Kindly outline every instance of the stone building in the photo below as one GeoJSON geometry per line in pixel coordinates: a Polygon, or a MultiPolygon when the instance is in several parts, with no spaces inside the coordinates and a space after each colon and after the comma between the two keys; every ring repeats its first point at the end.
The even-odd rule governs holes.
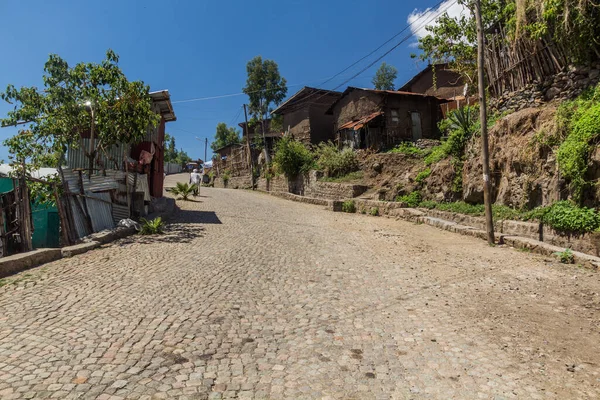
{"type": "Polygon", "coordinates": [[[422,138],[435,139],[441,137],[437,125],[442,117],[441,105],[448,101],[431,95],[405,92],[355,88],[349,86],[337,101],[332,104],[327,113],[333,116],[336,141],[340,147],[361,148],[368,148],[379,150],[390,148],[403,141],[415,141],[422,138]]]}
{"type": "Polygon", "coordinates": [[[306,144],[316,144],[327,141],[334,140],[335,137],[333,127],[333,116],[325,113],[329,107],[342,96],[340,92],[308,87],[304,87],[296,93],[272,112],[272,114],[283,116],[283,130],[296,139],[306,144]]]}

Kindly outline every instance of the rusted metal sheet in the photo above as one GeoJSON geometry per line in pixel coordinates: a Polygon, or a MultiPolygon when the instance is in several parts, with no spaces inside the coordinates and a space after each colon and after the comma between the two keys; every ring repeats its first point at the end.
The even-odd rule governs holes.
{"type": "Polygon", "coordinates": [[[113,208],[112,213],[113,221],[115,225],[116,226],[122,219],[126,219],[130,218],[130,211],[129,207],[125,205],[115,204],[113,202],[113,208]]]}
{"type": "Polygon", "coordinates": [[[344,124],[339,127],[338,130],[348,129],[357,130],[361,129],[365,124],[377,117],[384,114],[382,111],[378,111],[361,118],[357,121],[351,121],[344,124]]]}

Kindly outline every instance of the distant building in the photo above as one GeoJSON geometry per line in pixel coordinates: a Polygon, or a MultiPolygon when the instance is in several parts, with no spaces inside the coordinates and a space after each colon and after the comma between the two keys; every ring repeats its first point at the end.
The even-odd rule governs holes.
{"type": "Polygon", "coordinates": [[[340,147],[348,147],[358,149],[369,148],[379,150],[389,148],[403,141],[415,141],[422,138],[436,139],[441,136],[436,124],[443,118],[440,106],[448,101],[430,95],[405,92],[355,88],[349,86],[337,101],[328,109],[327,113],[333,116],[336,141],[340,147]]]}
{"type": "Polygon", "coordinates": [[[272,114],[283,116],[283,130],[296,139],[306,144],[317,144],[325,141],[334,140],[335,136],[333,126],[334,121],[332,115],[325,113],[334,102],[340,98],[342,94],[339,92],[309,87],[304,87],[296,93],[272,112],[272,114]]]}
{"type": "Polygon", "coordinates": [[[477,98],[473,97],[469,98],[465,96],[466,83],[463,76],[450,68],[449,64],[445,63],[429,65],[397,90],[401,91],[417,93],[438,97],[449,100],[452,100],[442,106],[442,110],[444,114],[448,111],[469,104],[477,103],[477,98]]]}

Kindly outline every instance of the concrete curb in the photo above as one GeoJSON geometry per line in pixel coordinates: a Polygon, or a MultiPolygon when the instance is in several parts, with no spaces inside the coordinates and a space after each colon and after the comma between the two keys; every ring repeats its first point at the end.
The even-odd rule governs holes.
{"type": "MultiPolygon", "coordinates": [[[[71,257],[88,252],[110,242],[130,236],[136,233],[135,228],[117,228],[110,231],[104,231],[93,234],[83,239],[81,243],[74,245],[61,248],[38,249],[30,252],[17,254],[6,257],[0,258],[0,279],[40,265],[55,261],[59,259],[71,257]]],[[[177,209],[175,200],[171,198],[166,198],[165,205],[162,210],[149,215],[147,219],[153,219],[159,217],[168,220],[177,209]]]]}
{"type": "MultiPolygon", "coordinates": [[[[487,240],[487,232],[484,230],[450,221],[439,218],[427,216],[427,214],[417,209],[404,207],[406,208],[394,208],[389,210],[388,217],[426,224],[441,229],[467,236],[479,238],[483,240],[487,240]]],[[[565,247],[560,247],[544,242],[539,241],[531,238],[504,234],[496,232],[495,235],[496,242],[500,244],[506,244],[515,248],[527,249],[534,253],[550,256],[554,256],[554,254],[565,250],[565,247]]],[[[325,200],[305,197],[285,192],[264,192],[278,197],[308,204],[325,205],[327,210],[334,211],[341,211],[341,207],[342,201],[325,200]]],[[[590,266],[594,268],[600,268],[600,258],[584,253],[572,251],[575,263],[590,266]]],[[[373,203],[369,205],[376,205],[374,201],[373,203]]]]}

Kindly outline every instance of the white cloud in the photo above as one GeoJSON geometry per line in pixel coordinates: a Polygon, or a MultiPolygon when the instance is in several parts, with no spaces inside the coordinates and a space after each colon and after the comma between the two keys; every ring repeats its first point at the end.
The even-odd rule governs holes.
{"type": "Polygon", "coordinates": [[[464,6],[460,4],[455,0],[446,0],[438,7],[434,9],[428,8],[422,11],[416,9],[408,15],[407,21],[410,26],[411,31],[417,38],[421,38],[427,35],[426,27],[434,25],[437,18],[445,12],[447,12],[450,17],[458,17],[462,15],[469,15],[469,10],[464,6]]]}

